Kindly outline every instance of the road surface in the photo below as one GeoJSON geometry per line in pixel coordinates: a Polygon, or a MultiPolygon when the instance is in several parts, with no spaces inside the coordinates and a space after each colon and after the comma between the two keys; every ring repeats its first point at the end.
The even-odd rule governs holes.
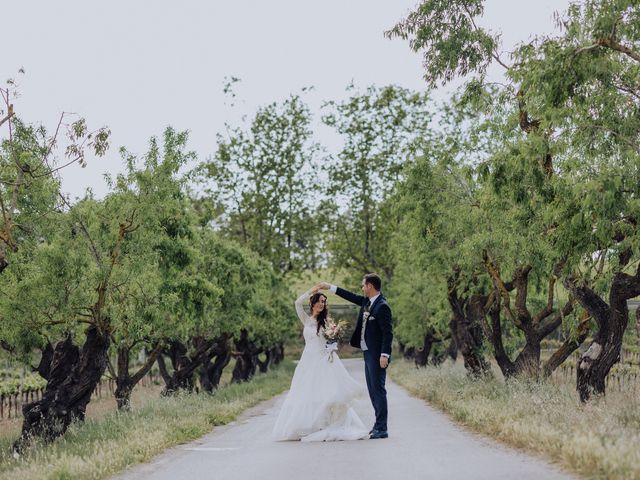
{"type": "MultiPolygon", "coordinates": [[[[388,380],[389,418],[389,439],[320,443],[272,442],[270,433],[285,395],[278,396],[251,409],[229,425],[218,427],[197,441],[168,450],[149,463],[131,468],[115,478],[119,480],[161,479],[286,480],[290,479],[319,480],[357,479],[376,480],[410,479],[520,479],[567,479],[574,478],[542,460],[503,446],[458,427],[444,415],[418,399],[412,397],[403,389],[388,380]]],[[[372,425],[374,420],[372,408],[368,399],[364,399],[354,406],[366,425],[372,425]]],[[[352,375],[364,384],[363,363],[359,360],[345,360],[345,364],[352,375]]]]}

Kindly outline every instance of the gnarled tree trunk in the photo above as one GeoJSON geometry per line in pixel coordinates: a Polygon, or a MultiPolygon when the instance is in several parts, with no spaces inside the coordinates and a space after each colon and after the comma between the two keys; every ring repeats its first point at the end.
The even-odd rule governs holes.
{"type": "Polygon", "coordinates": [[[260,352],[257,354],[256,359],[258,366],[259,372],[262,373],[266,373],[271,362],[271,355],[269,350],[265,350],[267,351],[260,352]],[[265,353],[265,359],[264,361],[259,358],[260,353],[265,353]]]}
{"type": "Polygon", "coordinates": [[[480,295],[473,295],[468,298],[461,298],[458,293],[459,279],[459,272],[455,270],[453,275],[448,280],[448,299],[452,312],[452,317],[449,324],[451,335],[464,360],[465,369],[473,376],[482,376],[490,373],[490,365],[486,361],[482,352],[483,342],[483,334],[481,322],[484,312],[478,310],[479,306],[484,306],[485,297],[480,295]]]}
{"type": "Polygon", "coordinates": [[[235,344],[235,351],[234,355],[236,362],[232,375],[232,381],[237,383],[247,381],[252,378],[256,371],[257,365],[258,350],[254,344],[249,339],[248,332],[243,329],[239,340],[235,344]]]}
{"type": "Polygon", "coordinates": [[[271,348],[271,358],[272,364],[277,365],[281,363],[284,359],[284,346],[281,342],[271,348]]]}
{"type": "Polygon", "coordinates": [[[423,343],[422,347],[415,349],[414,358],[415,364],[419,367],[425,367],[428,363],[430,354],[435,343],[440,343],[443,339],[438,336],[436,336],[434,330],[429,330],[425,335],[423,339],[423,343]]]}
{"type": "MultiPolygon", "coordinates": [[[[560,311],[554,307],[554,288],[558,272],[562,264],[556,265],[556,272],[549,277],[546,305],[536,313],[532,314],[527,303],[529,283],[529,278],[532,268],[529,264],[516,268],[512,282],[505,282],[501,279],[498,267],[493,263],[485,252],[484,260],[487,270],[493,281],[494,290],[487,300],[485,307],[492,322],[484,324],[489,338],[492,342],[495,358],[505,378],[517,376],[526,376],[539,379],[541,363],[540,357],[541,349],[541,341],[548,336],[560,326],[564,318],[573,312],[573,301],[572,297],[560,311]],[[525,344],[513,361],[508,356],[503,346],[501,320],[501,311],[505,312],[509,320],[524,334],[525,344]],[[510,294],[515,289],[515,304],[512,310],[510,294]]],[[[561,360],[562,351],[554,357],[561,360]]]]}
{"type": "Polygon", "coordinates": [[[458,349],[454,339],[451,337],[449,343],[446,349],[445,349],[437,355],[432,356],[432,364],[437,366],[442,364],[449,358],[455,363],[458,353],[458,349]]]}
{"type": "Polygon", "coordinates": [[[416,349],[415,347],[409,347],[407,348],[404,344],[400,344],[399,353],[407,360],[416,358],[415,357],[416,349]]]}
{"type": "Polygon", "coordinates": [[[415,350],[415,354],[414,359],[415,365],[419,367],[423,367],[427,365],[429,357],[433,344],[433,336],[428,334],[424,336],[423,345],[415,350]]]}
{"type": "Polygon", "coordinates": [[[116,388],[114,394],[117,404],[118,410],[127,412],[130,408],[130,399],[132,391],[135,387],[149,371],[152,367],[161,351],[161,346],[156,346],[148,356],[145,362],[135,374],[131,375],[129,371],[130,354],[132,346],[128,345],[120,345],[117,351],[117,370],[114,375],[116,383],[116,388]]]}
{"type": "Polygon", "coordinates": [[[229,363],[232,357],[227,338],[226,336],[217,340],[213,353],[216,356],[214,361],[213,357],[206,360],[202,366],[200,373],[200,384],[204,391],[213,392],[219,385],[223,370],[229,363]]]}
{"type": "Polygon", "coordinates": [[[50,441],[65,433],[71,422],[75,420],[84,421],[86,409],[92,394],[106,369],[109,344],[109,337],[92,325],[87,329],[85,341],[81,351],[74,344],[69,336],[63,341],[57,343],[54,349],[47,385],[42,399],[22,406],[24,418],[21,436],[14,444],[14,450],[22,451],[30,442],[33,437],[40,437],[46,441],[50,441]]]}
{"type": "Polygon", "coordinates": [[[192,392],[194,389],[194,381],[193,376],[196,369],[212,358],[215,345],[215,340],[206,340],[200,337],[193,337],[192,342],[196,348],[192,355],[188,355],[188,347],[178,340],[172,340],[169,344],[169,348],[163,352],[170,358],[173,370],[170,374],[167,368],[163,354],[159,354],[157,359],[160,373],[165,383],[165,387],[161,394],[164,395],[169,395],[181,390],[192,392]]]}
{"type": "Polygon", "coordinates": [[[35,370],[39,373],[40,376],[46,380],[49,380],[51,370],[54,352],[54,348],[50,342],[47,343],[44,349],[42,349],[42,353],[40,361],[38,365],[35,370]]]}
{"type": "Polygon", "coordinates": [[[640,295],[640,263],[634,276],[619,271],[614,275],[609,294],[609,304],[586,285],[579,285],[575,279],[568,277],[564,280],[564,284],[596,322],[597,330],[589,347],[580,357],[577,367],[577,388],[581,401],[586,402],[594,395],[604,395],[606,388],[606,378],[613,365],[619,361],[624,333],[628,324],[629,316],[627,300],[640,295]]]}
{"type": "Polygon", "coordinates": [[[174,340],[169,343],[169,347],[163,353],[159,355],[157,359],[161,375],[165,383],[165,387],[162,392],[162,395],[168,395],[180,390],[192,391],[194,387],[193,378],[193,374],[198,365],[194,365],[194,361],[187,356],[188,349],[183,343],[177,340],[174,340]],[[164,355],[169,356],[173,370],[171,374],[168,373],[164,359],[164,355]]]}

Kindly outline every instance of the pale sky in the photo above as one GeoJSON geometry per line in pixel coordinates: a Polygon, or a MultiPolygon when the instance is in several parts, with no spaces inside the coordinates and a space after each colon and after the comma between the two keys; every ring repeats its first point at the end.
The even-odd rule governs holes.
{"type": "MultiPolygon", "coordinates": [[[[91,159],[85,169],[74,165],[63,170],[63,190],[79,197],[88,186],[100,197],[108,190],[101,174],[122,170],[117,147],[125,146],[134,153],[144,153],[150,135],[161,135],[166,126],[190,130],[190,146],[203,160],[215,150],[215,134],[223,130],[224,121],[237,119],[238,111],[251,115],[258,105],[280,100],[306,86],[316,86],[308,101],[315,110],[323,100],[343,98],[345,87],[353,80],[358,86],[394,84],[414,89],[424,89],[420,56],[411,52],[406,41],[385,39],[382,34],[417,4],[417,0],[240,0],[228,1],[210,0],[154,1],[114,0],[99,3],[91,0],[19,0],[5,3],[0,10],[3,38],[0,80],[18,77],[21,97],[14,102],[15,110],[25,121],[38,122],[53,130],[61,111],[76,112],[86,118],[90,127],[108,126],[112,132],[110,152],[102,159],[91,159]],[[232,113],[221,90],[226,76],[240,77],[243,83],[236,89],[241,102],[232,113]],[[16,73],[23,66],[27,74],[17,77],[16,73]]],[[[480,23],[502,33],[505,51],[536,34],[554,31],[552,12],[566,8],[569,0],[487,0],[485,16],[480,23]]],[[[320,130],[317,138],[322,144],[330,142],[320,130]]],[[[434,92],[435,99],[445,99],[447,91],[434,92]]]]}

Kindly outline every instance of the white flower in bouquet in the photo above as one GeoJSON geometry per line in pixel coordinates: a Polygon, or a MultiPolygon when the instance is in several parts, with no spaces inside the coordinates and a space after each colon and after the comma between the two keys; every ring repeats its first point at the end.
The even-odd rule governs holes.
{"type": "Polygon", "coordinates": [[[327,320],[323,332],[323,334],[328,343],[336,343],[340,341],[344,336],[347,322],[343,320],[336,322],[332,320],[327,320]]]}

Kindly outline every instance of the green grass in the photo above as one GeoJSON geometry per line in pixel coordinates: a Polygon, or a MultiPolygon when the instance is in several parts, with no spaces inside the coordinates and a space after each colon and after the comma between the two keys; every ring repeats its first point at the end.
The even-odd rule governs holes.
{"type": "Polygon", "coordinates": [[[390,373],[393,379],[413,394],[446,413],[454,420],[472,429],[515,447],[544,456],[565,468],[594,479],[640,479],[640,400],[634,391],[619,392],[609,391],[607,396],[584,405],[579,402],[573,381],[555,383],[547,382],[517,381],[504,382],[502,378],[471,380],[460,363],[419,369],[407,361],[397,361],[391,364],[390,373]]]}
{"type": "Polygon", "coordinates": [[[166,398],[151,398],[144,404],[128,413],[112,413],[100,418],[73,425],[63,437],[48,445],[38,444],[18,460],[12,457],[9,438],[0,439],[0,479],[102,479],[121,471],[129,466],[148,461],[167,448],[194,440],[209,432],[213,427],[229,423],[245,410],[284,391],[289,387],[294,365],[286,360],[280,367],[265,374],[259,374],[250,382],[222,387],[214,394],[183,394],[166,398]]]}

